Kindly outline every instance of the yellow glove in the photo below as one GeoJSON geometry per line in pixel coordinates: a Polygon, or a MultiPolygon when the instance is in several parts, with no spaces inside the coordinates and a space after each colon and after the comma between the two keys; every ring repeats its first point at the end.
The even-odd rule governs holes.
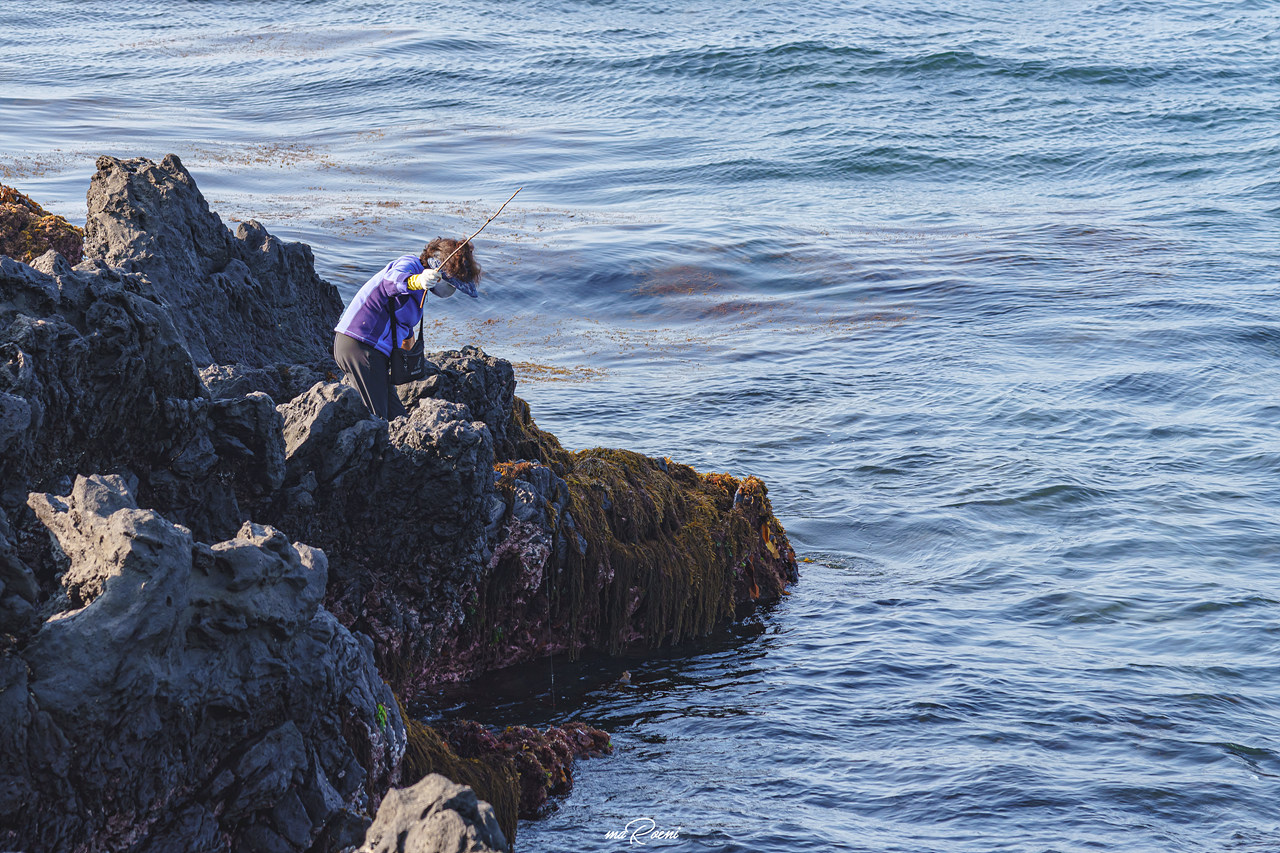
{"type": "Polygon", "coordinates": [[[417,291],[428,289],[441,280],[441,274],[436,270],[428,269],[422,273],[410,276],[406,281],[406,286],[408,290],[417,291]]]}

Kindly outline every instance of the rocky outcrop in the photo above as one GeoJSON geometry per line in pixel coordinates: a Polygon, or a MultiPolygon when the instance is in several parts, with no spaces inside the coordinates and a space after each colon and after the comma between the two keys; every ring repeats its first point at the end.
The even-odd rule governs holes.
{"type": "Polygon", "coordinates": [[[510,849],[490,805],[477,799],[475,792],[438,774],[430,774],[411,787],[391,791],[385,799],[358,853],[500,853],[510,849]]]}
{"type": "Polygon", "coordinates": [[[660,646],[702,636],[735,617],[739,608],[776,600],[796,575],[795,559],[759,479],[700,473],[672,461],[601,448],[571,454],[535,425],[517,396],[510,364],[470,348],[431,355],[428,379],[400,389],[410,417],[389,424],[368,414],[353,389],[341,384],[318,384],[283,407],[288,471],[282,497],[260,517],[324,548],[343,569],[326,602],[346,623],[375,637],[383,670],[403,700],[413,702],[424,687],[559,652],[617,651],[627,646],[660,646]]]}
{"type": "Polygon", "coordinates": [[[273,528],[247,523],[233,540],[207,546],[154,511],[138,509],[125,477],[78,478],[69,497],[33,493],[30,506],[53,534],[65,565],[62,606],[21,650],[0,656],[0,848],[63,851],[275,850],[333,849],[358,842],[369,812],[392,782],[405,747],[405,730],[394,697],[378,675],[368,639],[352,634],[319,605],[328,579],[323,552],[288,540],[273,528]]]}
{"type": "Polygon", "coordinates": [[[429,398],[419,400],[408,416],[389,423],[368,414],[355,390],[346,384],[319,385],[280,408],[288,457],[286,478],[278,500],[263,517],[329,553],[335,570],[327,605],[348,624],[374,637],[384,674],[406,701],[423,685],[422,670],[440,637],[461,622],[466,591],[479,582],[504,505],[495,496],[492,477],[493,445],[491,434],[462,404],[429,398]]]}
{"type": "MultiPolygon", "coordinates": [[[[380,797],[398,774],[405,736],[397,704],[373,663],[372,644],[318,605],[327,585],[327,563],[322,552],[247,521],[253,508],[277,495],[286,474],[283,420],[267,394],[209,396],[169,310],[152,297],[167,282],[93,260],[74,267],[54,251],[27,265],[0,258],[0,695],[0,847],[30,850],[336,850],[358,842],[380,797]],[[76,479],[99,471],[120,472],[116,477],[76,479]]],[[[177,231],[185,226],[163,211],[153,211],[177,231]]]]}
{"type": "Polygon", "coordinates": [[[27,196],[10,187],[0,185],[0,254],[29,263],[51,250],[56,251],[73,264],[78,263],[83,255],[83,231],[65,220],[62,216],[51,214],[27,196]]]}
{"type": "Polygon", "coordinates": [[[122,159],[100,156],[87,196],[88,210],[85,231],[85,254],[123,270],[140,274],[151,286],[151,295],[169,309],[180,334],[196,365],[242,364],[255,369],[278,363],[313,363],[330,351],[334,327],[343,307],[336,289],[316,276],[311,248],[301,243],[284,243],[268,233],[256,220],[239,224],[234,237],[210,208],[176,155],[169,154],[158,164],[144,158],[122,159]]]}
{"type": "Polygon", "coordinates": [[[572,760],[597,748],[604,734],[569,725],[544,732],[458,724],[445,734],[403,717],[398,701],[422,700],[427,685],[555,653],[659,646],[705,635],[754,602],[775,600],[795,574],[795,560],[759,480],[698,473],[677,463],[614,450],[567,451],[535,425],[508,363],[473,348],[434,355],[428,378],[400,390],[410,414],[389,423],[367,413],[354,390],[336,381],[326,353],[338,302],[331,286],[316,277],[307,247],[280,243],[252,222],[231,237],[175,156],[160,162],[100,158],[89,196],[88,260],[74,267],[52,250],[27,265],[0,257],[0,850],[340,851],[357,844],[380,798],[393,785],[442,768],[489,798],[510,841],[518,814],[536,815],[548,796],[567,792],[572,760]]]}

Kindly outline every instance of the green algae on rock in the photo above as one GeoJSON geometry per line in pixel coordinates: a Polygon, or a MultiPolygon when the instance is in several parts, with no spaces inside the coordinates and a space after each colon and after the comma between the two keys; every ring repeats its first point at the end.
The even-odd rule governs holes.
{"type": "Polygon", "coordinates": [[[74,266],[83,259],[83,230],[67,222],[63,216],[51,214],[29,197],[11,187],[0,185],[0,253],[26,263],[30,263],[51,249],[62,255],[74,266]]]}

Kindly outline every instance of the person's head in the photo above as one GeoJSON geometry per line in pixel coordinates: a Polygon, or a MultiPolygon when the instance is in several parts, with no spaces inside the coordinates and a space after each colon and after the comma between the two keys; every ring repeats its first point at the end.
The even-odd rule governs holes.
{"type": "MultiPolygon", "coordinates": [[[[474,258],[471,244],[467,242],[440,271],[447,276],[474,285],[479,283],[482,273],[481,267],[474,258]]],[[[439,237],[432,240],[424,249],[420,257],[421,263],[426,267],[430,258],[442,261],[452,253],[462,241],[439,237]]]]}

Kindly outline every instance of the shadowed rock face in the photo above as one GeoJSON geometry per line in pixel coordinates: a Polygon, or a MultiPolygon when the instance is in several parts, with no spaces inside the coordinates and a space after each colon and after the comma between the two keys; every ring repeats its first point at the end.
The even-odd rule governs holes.
{"type": "Polygon", "coordinates": [[[211,211],[192,178],[175,155],[170,154],[158,164],[144,158],[123,160],[100,156],[89,190],[84,253],[126,271],[139,273],[152,285],[152,295],[169,309],[180,334],[196,365],[241,364],[257,369],[276,362],[311,363],[323,360],[331,348],[334,326],[343,308],[337,289],[317,277],[309,245],[280,242],[255,221],[240,224],[232,237],[217,214],[211,211]]]}
{"type": "Polygon", "coordinates": [[[236,494],[251,502],[278,487],[284,476],[284,456],[279,417],[269,397],[261,396],[211,401],[166,310],[147,296],[149,285],[139,277],[93,261],[73,269],[53,251],[28,266],[0,257],[0,506],[11,513],[22,506],[27,490],[63,489],[75,474],[128,470],[139,479],[139,500],[193,529],[203,539],[231,536],[244,520],[236,494]]]}
{"type": "Polygon", "coordinates": [[[418,673],[440,637],[461,621],[463,592],[478,583],[495,529],[490,522],[504,511],[492,485],[493,445],[489,430],[461,404],[428,398],[417,403],[408,416],[389,423],[369,415],[353,387],[322,383],[281,408],[288,461],[284,487],[265,518],[326,550],[334,566],[327,605],[346,623],[374,637],[384,674],[402,696],[418,690],[418,673]]]}
{"type": "Polygon", "coordinates": [[[25,647],[0,659],[0,848],[64,851],[157,851],[246,849],[304,851],[319,840],[325,850],[358,841],[370,811],[392,780],[405,747],[405,731],[393,695],[376,672],[369,640],[352,634],[319,605],[328,579],[324,553],[289,540],[272,528],[246,523],[234,539],[208,547],[153,511],[138,509],[124,477],[78,478],[69,497],[33,493],[31,507],[50,530],[69,565],[63,578],[68,608],[46,622],[25,647]]]}
{"type": "Polygon", "coordinates": [[[458,352],[430,354],[428,378],[400,390],[410,416],[388,423],[369,414],[352,387],[338,383],[318,384],[280,407],[287,458],[285,485],[259,516],[328,552],[334,569],[327,605],[348,625],[374,636],[382,670],[403,700],[410,701],[432,680],[428,675],[437,644],[457,631],[466,616],[466,602],[486,580],[501,521],[511,511],[494,486],[495,442],[503,443],[514,400],[515,379],[510,364],[471,347],[458,352]]]}

